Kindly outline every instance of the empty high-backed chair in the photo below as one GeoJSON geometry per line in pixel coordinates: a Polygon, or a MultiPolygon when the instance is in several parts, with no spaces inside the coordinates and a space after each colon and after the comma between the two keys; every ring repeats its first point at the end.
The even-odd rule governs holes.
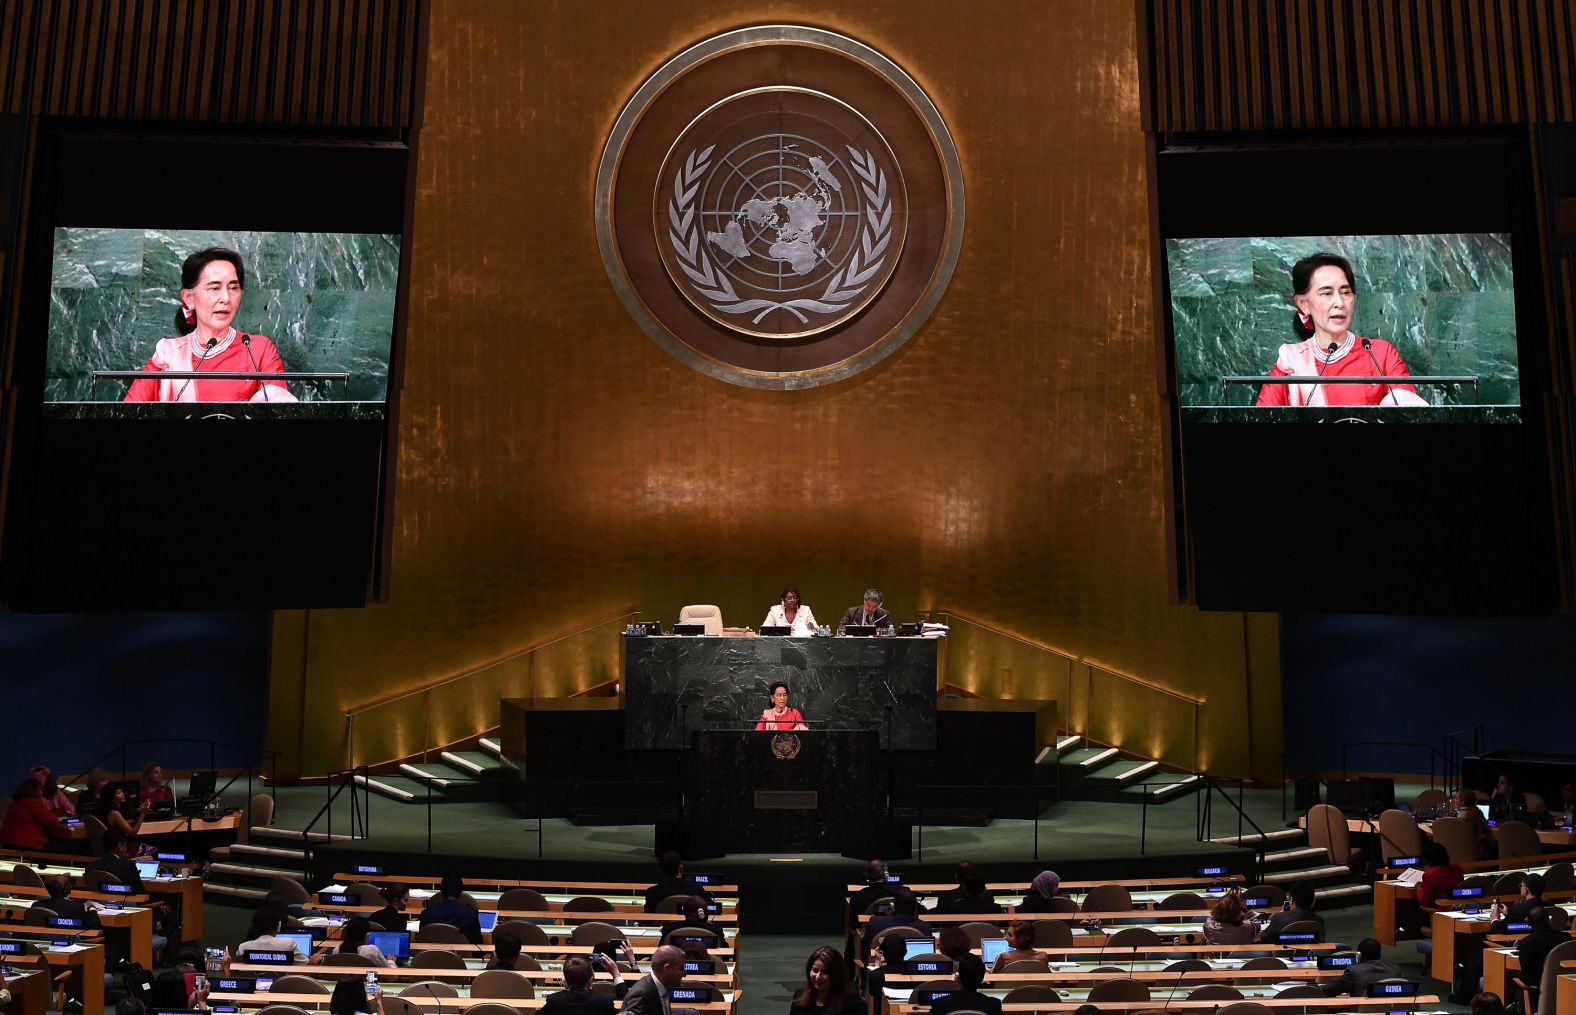
{"type": "Polygon", "coordinates": [[[1332,863],[1341,865],[1355,870],[1361,866],[1361,851],[1352,847],[1351,836],[1346,817],[1336,806],[1320,803],[1309,808],[1306,820],[1308,838],[1311,846],[1326,849],[1332,863]]]}
{"type": "Polygon", "coordinates": [[[1453,863],[1460,864],[1478,860],[1478,842],[1472,826],[1465,820],[1452,816],[1443,816],[1433,820],[1432,829],[1433,840],[1445,847],[1453,863]]]}
{"type": "Polygon", "coordinates": [[[1542,855],[1542,844],[1537,832],[1532,826],[1524,822],[1511,820],[1500,822],[1495,830],[1499,850],[1498,855],[1501,860],[1525,857],[1536,857],[1542,855]]]}
{"type": "Polygon", "coordinates": [[[1422,854],[1424,846],[1423,836],[1414,819],[1407,813],[1398,809],[1388,809],[1381,813],[1379,822],[1381,852],[1384,860],[1388,861],[1398,857],[1417,857],[1422,854]]]}
{"type": "Polygon", "coordinates": [[[714,605],[697,605],[685,605],[679,612],[679,623],[705,623],[705,635],[715,636],[721,634],[723,630],[723,624],[720,608],[714,605]]]}

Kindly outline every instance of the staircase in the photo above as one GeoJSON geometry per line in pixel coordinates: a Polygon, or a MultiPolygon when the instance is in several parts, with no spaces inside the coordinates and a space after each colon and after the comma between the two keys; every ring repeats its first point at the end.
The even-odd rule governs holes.
{"type": "MultiPolygon", "coordinates": [[[[207,901],[252,905],[264,898],[275,878],[289,878],[305,884],[307,861],[301,832],[276,826],[254,826],[250,830],[248,843],[230,846],[228,858],[208,864],[203,894],[207,901]]],[[[331,836],[314,831],[309,837],[313,843],[328,842],[331,836]]],[[[349,840],[351,836],[334,833],[332,840],[349,840]]]]}
{"type": "Polygon", "coordinates": [[[1371,902],[1372,886],[1345,866],[1332,862],[1326,849],[1309,846],[1305,830],[1293,828],[1260,833],[1214,837],[1209,842],[1265,850],[1261,883],[1288,889],[1299,881],[1314,886],[1317,908],[1328,909],[1371,902]]]}
{"type": "Polygon", "coordinates": [[[426,805],[430,786],[432,803],[437,804],[502,799],[506,784],[518,779],[518,770],[501,755],[501,747],[496,740],[483,737],[477,743],[478,750],[451,749],[437,752],[434,760],[425,763],[399,762],[391,771],[356,777],[357,782],[369,791],[402,803],[426,805]]]}
{"type": "Polygon", "coordinates": [[[1068,733],[1060,736],[1054,746],[1046,748],[1037,759],[1038,777],[1042,784],[1059,784],[1067,793],[1067,799],[1142,804],[1147,793],[1149,804],[1162,804],[1189,797],[1202,786],[1201,776],[1176,770],[1157,761],[1124,752],[1117,748],[1090,744],[1080,735],[1068,733]]]}

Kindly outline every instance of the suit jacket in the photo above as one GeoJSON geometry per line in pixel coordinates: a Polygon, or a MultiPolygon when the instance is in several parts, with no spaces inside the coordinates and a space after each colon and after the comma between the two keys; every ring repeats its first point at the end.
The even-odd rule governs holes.
{"type": "Polygon", "coordinates": [[[457,927],[466,937],[471,944],[479,945],[483,943],[478,914],[476,909],[460,899],[441,897],[432,902],[419,916],[419,926],[424,927],[431,923],[445,923],[457,927]]]}
{"type": "Polygon", "coordinates": [[[664,900],[673,896],[698,896],[710,901],[714,901],[708,892],[702,887],[680,877],[661,881],[646,890],[645,895],[644,910],[648,913],[653,912],[658,904],[664,900]]]}
{"type": "Polygon", "coordinates": [[[546,1015],[614,1015],[616,1004],[614,998],[605,994],[598,993],[588,988],[570,988],[550,994],[545,1000],[542,1011],[546,1015]]]}
{"type": "Polygon", "coordinates": [[[621,1011],[633,1015],[666,1015],[666,1008],[664,1004],[664,993],[660,988],[653,975],[647,974],[630,987],[624,996],[621,1011]]]}
{"type": "Polygon", "coordinates": [[[1288,926],[1296,922],[1311,921],[1318,924],[1322,938],[1324,923],[1323,916],[1313,911],[1295,910],[1276,912],[1265,926],[1257,940],[1262,943],[1275,943],[1280,933],[1288,926]]]}
{"type": "Polygon", "coordinates": [[[1331,997],[1347,994],[1357,997],[1365,996],[1368,986],[1381,980],[1397,977],[1401,975],[1398,967],[1381,959],[1370,961],[1360,962],[1346,968],[1338,979],[1320,987],[1326,995],[1331,997]]]}
{"type": "Polygon", "coordinates": [[[992,890],[986,889],[980,896],[971,896],[961,889],[956,889],[938,896],[935,913],[952,914],[1002,913],[1004,909],[994,900],[992,890]]]}
{"type": "Polygon", "coordinates": [[[1569,939],[1568,935],[1558,932],[1546,930],[1533,930],[1524,936],[1517,945],[1517,952],[1521,968],[1520,979],[1534,991],[1539,990],[1543,971],[1549,953],[1558,945],[1569,939]]]}
{"type": "Polygon", "coordinates": [[[1002,1003],[998,998],[975,991],[958,991],[935,1000],[930,1009],[931,1015],[942,1015],[956,1011],[978,1011],[990,1015],[1003,1015],[1002,1003]]]}
{"type": "MultiPolygon", "coordinates": [[[[865,624],[864,618],[864,609],[862,605],[850,608],[846,611],[838,625],[839,629],[849,626],[865,624]]],[[[878,608],[872,625],[880,628],[891,627],[890,613],[884,609],[878,608]]]]}
{"type": "Polygon", "coordinates": [[[1512,904],[1507,908],[1505,917],[1492,923],[1490,929],[1491,933],[1505,933],[1510,922],[1526,922],[1531,912],[1536,908],[1546,908],[1548,904],[1539,896],[1520,900],[1512,904]]]}
{"type": "Polygon", "coordinates": [[[129,885],[138,893],[144,893],[144,885],[135,865],[132,861],[115,853],[111,852],[86,864],[86,870],[103,870],[110,873],[114,882],[129,885]]]}

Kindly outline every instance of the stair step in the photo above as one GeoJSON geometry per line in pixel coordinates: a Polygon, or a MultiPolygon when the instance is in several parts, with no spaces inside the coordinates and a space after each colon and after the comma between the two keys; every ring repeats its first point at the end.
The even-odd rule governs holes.
{"type": "Polygon", "coordinates": [[[1083,736],[1075,735],[1069,735],[1057,741],[1055,748],[1056,754],[1059,756],[1064,755],[1073,750],[1083,743],[1083,736]]]}
{"type": "Polygon", "coordinates": [[[226,863],[213,863],[208,866],[209,875],[218,874],[268,879],[285,877],[300,881],[301,868],[280,868],[259,866],[248,864],[226,863]]]}
{"type": "MultiPolygon", "coordinates": [[[[358,775],[354,778],[368,790],[404,803],[411,803],[418,799],[416,791],[417,785],[414,781],[392,776],[371,777],[358,775]]],[[[422,798],[426,797],[424,788],[422,788],[422,798]]]]}
{"type": "Polygon", "coordinates": [[[267,890],[219,883],[207,882],[204,887],[204,895],[213,894],[233,897],[253,901],[259,901],[265,898],[268,894],[267,890]]]}
{"type": "MultiPolygon", "coordinates": [[[[287,840],[297,843],[302,842],[302,832],[276,826],[253,826],[250,830],[250,835],[253,840],[260,838],[267,838],[287,840]]],[[[308,835],[308,840],[316,843],[332,841],[348,841],[357,837],[340,833],[331,834],[314,831],[308,835]]]]}
{"type": "Polygon", "coordinates": [[[1317,889],[1315,893],[1316,901],[1321,902],[1339,900],[1349,900],[1372,895],[1372,886],[1367,884],[1350,884],[1327,888],[1317,889]]]}
{"type": "Polygon", "coordinates": [[[1347,867],[1336,865],[1274,872],[1262,874],[1262,882],[1270,884],[1282,884],[1307,881],[1349,877],[1351,873],[1347,867]]]}
{"type": "Polygon", "coordinates": [[[1069,767],[1077,767],[1084,761],[1104,752],[1108,748],[1096,748],[1082,747],[1073,750],[1061,756],[1060,763],[1069,767]]]}
{"type": "Polygon", "coordinates": [[[1128,785],[1121,790],[1122,796],[1130,801],[1140,799],[1147,791],[1150,804],[1176,799],[1200,788],[1203,784],[1199,776],[1195,774],[1156,772],[1134,785],[1128,785]]]}
{"type": "Polygon", "coordinates": [[[496,741],[490,738],[481,738],[478,742],[479,747],[485,752],[493,755],[502,760],[501,745],[496,741]]]}
{"type": "Polygon", "coordinates": [[[455,770],[444,765],[429,764],[417,765],[409,763],[401,763],[398,768],[406,776],[425,787],[429,779],[435,792],[445,792],[454,782],[458,781],[455,770]]]}
{"type": "Polygon", "coordinates": [[[1120,751],[1113,747],[1097,751],[1084,758],[1080,759],[1075,763],[1086,773],[1092,773],[1106,766],[1120,761],[1120,751]]]}
{"type": "Polygon", "coordinates": [[[1303,862],[1310,860],[1327,863],[1329,858],[1327,848],[1305,846],[1296,848],[1264,853],[1264,864],[1303,862]]]}
{"type": "Polygon", "coordinates": [[[1200,776],[1193,774],[1185,776],[1177,781],[1153,791],[1151,795],[1152,800],[1160,802],[1178,798],[1190,792],[1195,792],[1202,784],[1200,776]]]}
{"type": "Polygon", "coordinates": [[[230,846],[232,856],[241,855],[263,859],[273,858],[292,861],[298,865],[306,859],[306,851],[302,849],[294,849],[285,847],[238,844],[230,846]]]}
{"type": "Polygon", "coordinates": [[[492,754],[476,751],[442,751],[439,756],[445,763],[468,776],[475,777],[501,768],[500,759],[492,754]]]}
{"type": "Polygon", "coordinates": [[[1301,840],[1306,834],[1302,829],[1292,828],[1290,829],[1281,829],[1264,833],[1250,832],[1240,836],[1232,835],[1212,838],[1208,841],[1216,844],[1249,846],[1295,839],[1301,840]]]}
{"type": "Polygon", "coordinates": [[[1155,761],[1146,761],[1132,766],[1114,776],[1115,781],[1122,784],[1129,783],[1156,772],[1159,768],[1159,763],[1155,761]]]}

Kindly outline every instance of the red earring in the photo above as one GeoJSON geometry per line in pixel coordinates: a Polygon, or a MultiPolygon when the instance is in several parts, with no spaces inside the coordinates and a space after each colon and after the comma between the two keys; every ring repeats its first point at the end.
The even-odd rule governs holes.
{"type": "Polygon", "coordinates": [[[193,309],[189,306],[183,308],[186,321],[189,323],[193,322],[195,317],[193,309]]]}

